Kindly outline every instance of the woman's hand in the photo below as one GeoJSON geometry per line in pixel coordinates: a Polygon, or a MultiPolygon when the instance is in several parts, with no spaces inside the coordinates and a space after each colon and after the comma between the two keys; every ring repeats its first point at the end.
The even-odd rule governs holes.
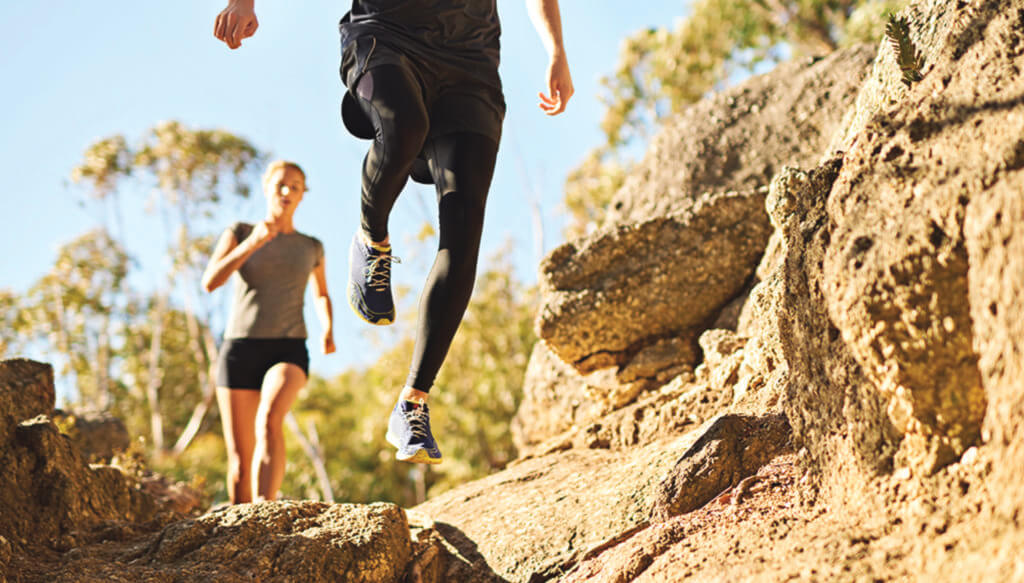
{"type": "Polygon", "coordinates": [[[253,229],[248,238],[252,240],[257,248],[261,247],[275,237],[279,233],[279,228],[276,223],[268,221],[262,221],[255,224],[253,229]]]}
{"type": "Polygon", "coordinates": [[[547,72],[547,80],[549,95],[546,95],[542,92],[538,94],[541,101],[538,106],[548,115],[552,116],[557,115],[564,111],[570,98],[574,93],[574,88],[566,56],[564,52],[559,51],[552,55],[547,72]]]}
{"type": "Polygon", "coordinates": [[[327,355],[335,352],[336,350],[332,331],[328,330],[322,334],[321,342],[323,354],[327,355]]]}
{"type": "Polygon", "coordinates": [[[238,49],[241,45],[241,41],[254,35],[258,27],[258,21],[254,11],[254,0],[229,0],[227,7],[218,14],[215,21],[214,36],[225,43],[231,49],[238,49]]]}

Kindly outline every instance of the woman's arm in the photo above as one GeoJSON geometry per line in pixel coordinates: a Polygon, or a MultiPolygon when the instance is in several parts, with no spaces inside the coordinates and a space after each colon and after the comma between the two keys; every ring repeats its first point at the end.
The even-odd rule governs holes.
{"type": "Polygon", "coordinates": [[[547,73],[548,94],[538,93],[541,100],[539,107],[549,115],[556,115],[564,111],[569,100],[574,93],[574,89],[565,51],[562,35],[561,20],[558,0],[526,0],[531,19],[550,57],[547,73]]]}
{"type": "Polygon", "coordinates": [[[313,284],[314,294],[314,306],[322,327],[321,343],[324,354],[332,354],[335,350],[333,335],[333,324],[332,305],[327,289],[325,270],[325,258],[321,257],[320,263],[314,269],[310,276],[310,280],[313,284]]]}
{"type": "Polygon", "coordinates": [[[225,283],[230,276],[234,272],[258,249],[277,234],[277,226],[264,221],[256,224],[249,236],[241,242],[237,242],[234,233],[229,229],[222,234],[216,245],[202,277],[202,285],[207,292],[211,292],[225,283]]]}
{"type": "Polygon", "coordinates": [[[218,14],[215,21],[214,36],[225,43],[230,49],[238,49],[241,45],[241,41],[254,35],[258,27],[258,22],[254,10],[254,0],[229,0],[227,7],[218,14]]]}

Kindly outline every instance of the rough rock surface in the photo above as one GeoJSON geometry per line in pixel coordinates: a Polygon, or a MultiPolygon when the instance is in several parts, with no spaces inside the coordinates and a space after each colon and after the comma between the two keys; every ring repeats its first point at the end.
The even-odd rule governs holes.
{"type": "Polygon", "coordinates": [[[560,358],[584,374],[602,368],[627,364],[644,348],[667,338],[683,338],[677,363],[695,365],[698,357],[695,347],[698,334],[746,284],[761,257],[771,231],[765,211],[762,191],[704,196],[687,211],[634,225],[620,226],[556,248],[541,265],[543,305],[538,321],[539,335],[560,358]]]}
{"type": "Polygon", "coordinates": [[[790,449],[790,427],[785,417],[779,414],[760,418],[737,415],[726,415],[716,418],[693,445],[686,451],[660,485],[651,513],[651,521],[663,521],[671,517],[698,509],[725,490],[737,485],[744,479],[755,474],[762,466],[790,449]]]}
{"type": "Polygon", "coordinates": [[[53,409],[55,398],[54,379],[52,366],[25,359],[0,360],[0,446],[6,446],[19,422],[42,415],[48,415],[53,409]]]}
{"type": "Polygon", "coordinates": [[[622,449],[645,445],[693,430],[728,407],[733,395],[731,387],[717,390],[700,383],[693,382],[692,375],[681,375],[657,390],[645,394],[634,403],[601,416],[584,425],[575,426],[540,443],[527,445],[516,462],[568,449],[622,449]]]}
{"type": "Polygon", "coordinates": [[[906,11],[914,38],[924,57],[923,80],[908,88],[896,81],[892,51],[885,45],[858,104],[858,117],[846,139],[843,167],[826,199],[829,225],[821,230],[828,239],[821,285],[830,314],[857,362],[884,398],[888,418],[903,437],[895,462],[928,472],[952,462],[981,439],[982,422],[995,433],[1002,424],[995,415],[1013,409],[1022,397],[1018,382],[1007,382],[1002,370],[1020,361],[1016,326],[999,313],[1019,314],[1021,303],[1019,244],[1020,191],[1024,177],[1024,84],[1019,73],[1024,63],[1024,18],[1019,1],[955,3],[929,1],[916,3],[906,11]]]}
{"type": "Polygon", "coordinates": [[[786,254],[780,269],[762,283],[777,321],[785,379],[783,408],[792,426],[797,448],[806,446],[814,467],[837,469],[833,477],[839,483],[866,481],[876,472],[890,469],[900,436],[886,416],[886,401],[866,376],[828,314],[823,269],[825,254],[830,238],[828,217],[825,212],[825,199],[840,170],[841,159],[834,159],[809,173],[785,168],[773,182],[767,204],[774,223],[784,238],[786,254]]]}
{"type": "Polygon", "coordinates": [[[381,503],[369,505],[331,504],[316,502],[274,502],[233,506],[167,527],[149,546],[135,555],[126,555],[121,560],[158,572],[165,571],[177,578],[196,580],[227,580],[248,581],[257,578],[269,581],[301,580],[313,583],[322,581],[389,582],[401,580],[412,553],[408,523],[402,510],[394,505],[381,503]]]}
{"type": "Polygon", "coordinates": [[[605,226],[638,222],[686,209],[703,193],[754,189],[767,185],[783,165],[810,167],[817,163],[838,131],[868,72],[877,47],[862,46],[840,51],[823,59],[786,63],[767,74],[754,77],[735,87],[688,107],[668,121],[651,143],[644,159],[630,176],[613,201],[605,226]]]}
{"type": "Polygon", "coordinates": [[[443,533],[447,530],[473,543],[476,551],[499,577],[512,581],[541,581],[553,579],[595,547],[647,521],[657,487],[662,477],[696,437],[691,434],[633,449],[627,457],[618,451],[598,449],[560,452],[522,462],[496,474],[451,490],[414,508],[415,512],[429,516],[443,533]]]}
{"type": "Polygon", "coordinates": [[[542,342],[537,342],[532,352],[524,380],[524,394],[522,402],[510,425],[515,445],[520,452],[576,427],[585,425],[600,417],[604,412],[604,406],[600,399],[591,398],[595,391],[575,369],[564,363],[542,342]]]}

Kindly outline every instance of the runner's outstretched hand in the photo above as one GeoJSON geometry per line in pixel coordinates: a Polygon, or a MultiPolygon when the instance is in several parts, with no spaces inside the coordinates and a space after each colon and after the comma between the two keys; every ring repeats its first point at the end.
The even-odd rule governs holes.
{"type": "Polygon", "coordinates": [[[227,7],[219,13],[215,21],[214,36],[225,43],[231,49],[238,49],[241,45],[241,41],[254,35],[258,27],[258,21],[254,11],[254,0],[229,0],[227,7]]]}
{"type": "Polygon", "coordinates": [[[551,59],[547,70],[548,96],[542,92],[538,94],[541,101],[538,106],[548,115],[553,116],[562,113],[565,109],[569,100],[575,92],[565,52],[556,52],[551,59]]]}
{"type": "Polygon", "coordinates": [[[333,333],[330,331],[325,331],[322,336],[321,341],[323,355],[333,354],[336,350],[335,343],[333,337],[333,333]]]}

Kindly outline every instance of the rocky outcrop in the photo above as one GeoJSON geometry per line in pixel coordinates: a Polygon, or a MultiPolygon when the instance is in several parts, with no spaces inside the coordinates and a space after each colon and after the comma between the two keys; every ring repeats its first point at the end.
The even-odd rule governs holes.
{"type": "Polygon", "coordinates": [[[823,59],[796,61],[782,64],[769,73],[753,77],[739,85],[686,108],[667,121],[648,147],[645,157],[632,172],[614,199],[604,225],[631,224],[684,210],[705,193],[751,190],[766,186],[783,165],[810,167],[816,164],[842,127],[845,114],[850,110],[877,51],[876,46],[860,46],[837,52],[823,59]]]}
{"type": "Polygon", "coordinates": [[[8,444],[19,422],[42,415],[47,415],[53,410],[55,396],[53,368],[49,365],[25,359],[0,360],[0,445],[8,444]]]}
{"type": "MultiPolygon", "coordinates": [[[[1021,398],[1019,383],[1007,383],[1001,372],[1015,362],[1014,324],[1000,320],[1000,311],[1017,314],[1021,304],[1018,263],[1013,254],[1024,163],[1021,136],[1024,132],[1024,86],[1018,73],[1024,62],[1020,2],[986,2],[958,5],[932,1],[915,3],[907,12],[913,39],[924,57],[923,80],[908,88],[898,81],[891,48],[884,46],[858,105],[858,114],[845,139],[843,163],[833,185],[815,190],[814,198],[825,201],[819,216],[828,218],[816,231],[823,240],[822,267],[805,270],[821,292],[820,298],[849,352],[877,395],[857,399],[862,404],[878,398],[897,437],[878,441],[898,442],[898,453],[885,446],[868,455],[881,468],[891,463],[927,474],[953,462],[971,446],[982,442],[982,428],[1001,426],[996,416],[1015,407],[1021,398]]],[[[816,410],[807,419],[840,418],[831,411],[816,410]]],[[[845,427],[862,426],[847,416],[845,427]]]]}
{"type": "Polygon", "coordinates": [[[70,440],[60,432],[47,415],[53,410],[54,401],[53,374],[50,365],[24,360],[0,361],[0,398],[3,402],[4,431],[0,435],[0,464],[4,469],[0,476],[0,535],[18,551],[37,546],[57,550],[65,550],[89,540],[90,533],[102,524],[111,522],[142,523],[159,518],[162,511],[159,501],[144,491],[139,483],[119,469],[111,466],[91,466],[70,440]]]}
{"type": "Polygon", "coordinates": [[[541,266],[543,305],[538,321],[539,335],[558,356],[584,374],[603,368],[620,366],[620,375],[635,378],[629,371],[646,368],[632,362],[636,357],[645,358],[644,349],[673,338],[680,340],[656,349],[672,351],[676,358],[667,365],[696,365],[698,357],[696,342],[698,334],[745,285],[759,261],[770,233],[761,191],[705,196],[687,211],[638,224],[617,227],[552,251],[541,266]]]}

